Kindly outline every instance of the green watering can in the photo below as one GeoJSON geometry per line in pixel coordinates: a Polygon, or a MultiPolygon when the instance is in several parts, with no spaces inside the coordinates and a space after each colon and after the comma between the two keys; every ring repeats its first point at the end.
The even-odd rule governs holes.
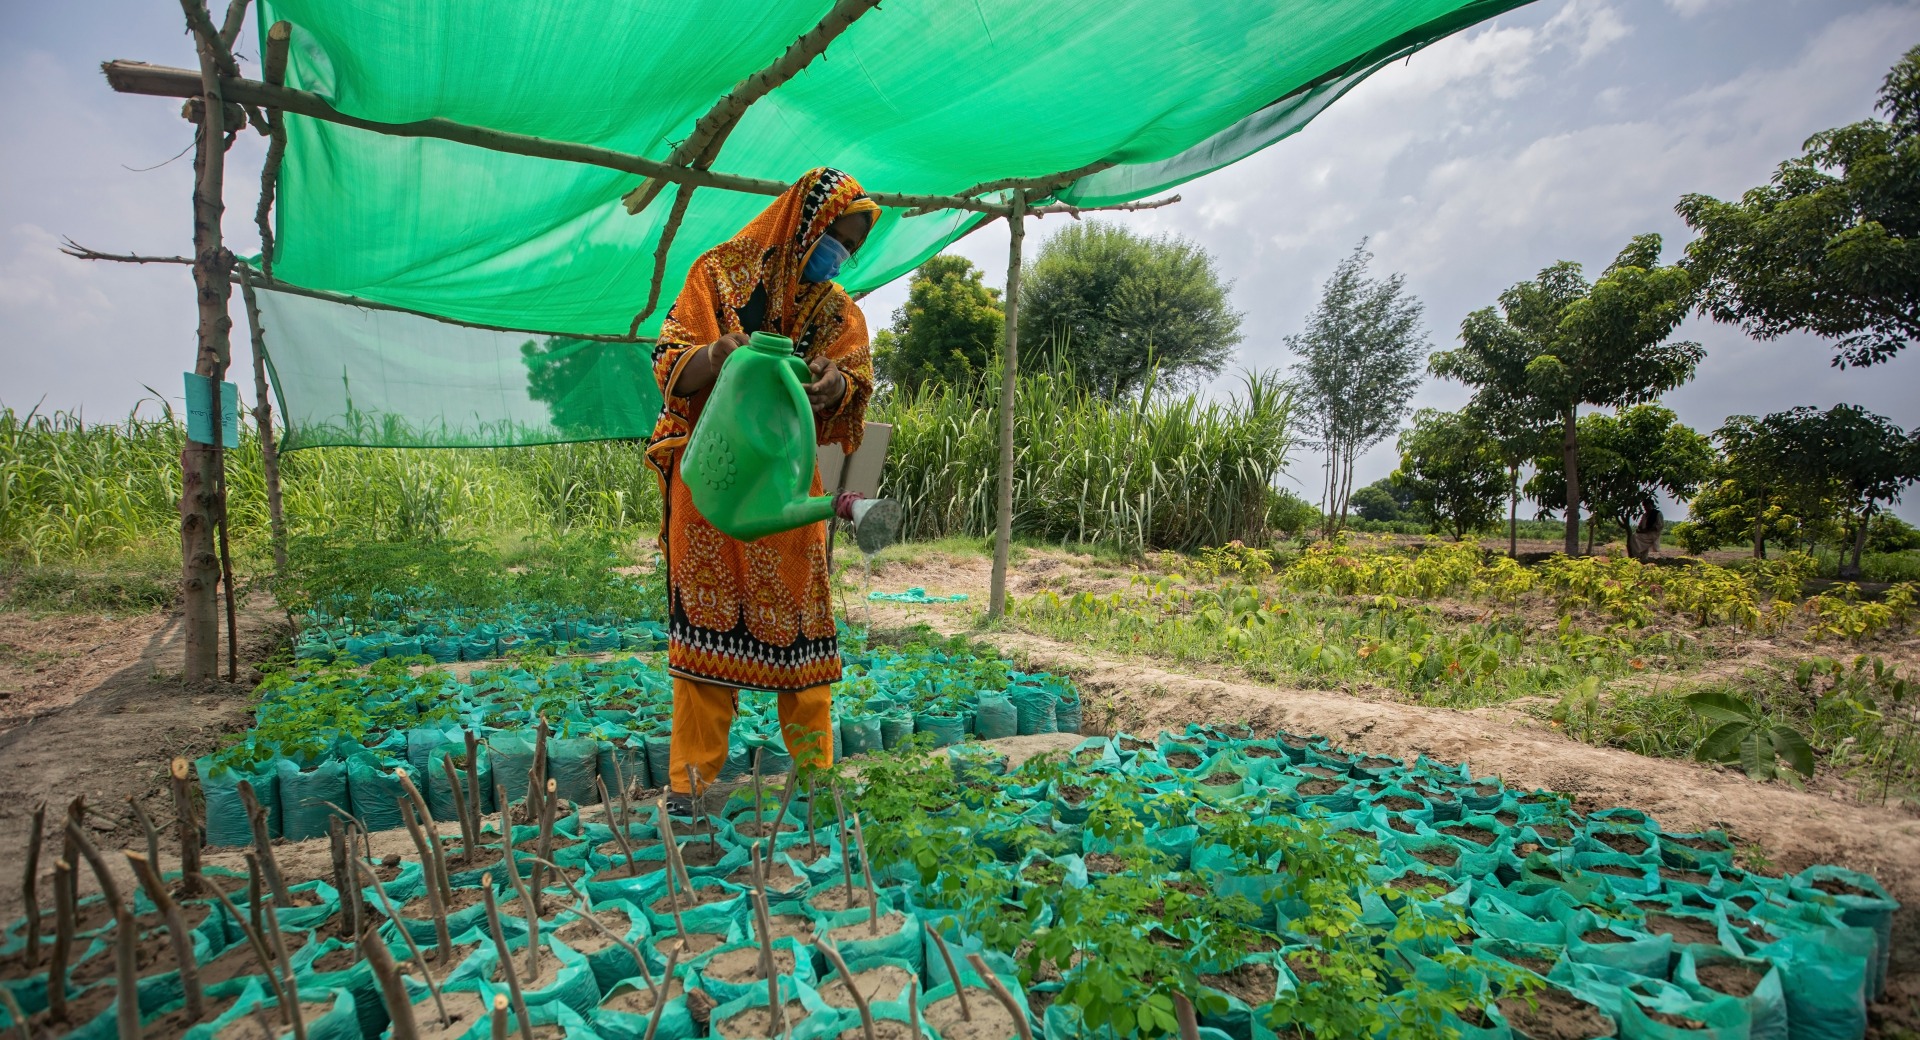
{"type": "Polygon", "coordinates": [[[689,438],[680,471],[696,508],[714,527],[733,538],[746,542],[839,516],[851,522],[856,540],[864,552],[872,553],[892,542],[900,517],[899,506],[891,500],[809,494],[817,464],[815,423],[804,387],[813,378],[805,362],[794,353],[791,339],[757,331],[746,345],[729,353],[689,438]]]}

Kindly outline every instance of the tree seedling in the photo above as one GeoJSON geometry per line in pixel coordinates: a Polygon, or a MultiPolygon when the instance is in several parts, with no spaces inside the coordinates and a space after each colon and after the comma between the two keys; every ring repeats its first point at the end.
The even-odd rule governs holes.
{"type": "Polygon", "coordinates": [[[486,915],[500,970],[506,981],[514,1012],[517,1017],[522,1040],[534,1040],[533,1030],[518,977],[513,966],[492,888],[488,886],[482,889],[486,915]]]}
{"type": "MultiPolygon", "coordinates": [[[[984,980],[990,990],[1012,1018],[1021,1040],[1033,1040],[1032,1033],[1025,1014],[1011,993],[997,975],[991,971],[979,953],[968,953],[967,958],[969,963],[984,980]]],[[[956,978],[956,993],[960,991],[959,982],[956,978]]]]}
{"type": "MultiPolygon", "coordinates": [[[[427,962],[423,952],[404,925],[400,923],[395,909],[370,867],[363,861],[358,861],[356,865],[366,885],[374,891],[388,918],[396,922],[397,930],[408,949],[413,963],[419,966],[424,981],[435,1003],[442,1028],[451,1025],[451,1019],[446,1009],[439,986],[433,978],[431,966],[427,962]]],[[[451,948],[442,947],[440,951],[443,962],[451,956],[451,948]]],[[[380,941],[371,927],[368,932],[375,935],[374,941],[380,941]]]]}
{"type": "Polygon", "coordinates": [[[627,874],[630,878],[638,876],[637,864],[634,859],[632,847],[626,832],[625,814],[624,809],[619,817],[615,817],[613,803],[604,781],[596,776],[595,782],[604,813],[610,822],[614,840],[626,862],[627,874]]]}
{"type": "Polygon", "coordinates": [[[118,888],[102,856],[85,833],[79,822],[70,816],[66,826],[70,838],[94,870],[102,893],[112,910],[115,921],[114,944],[115,975],[120,997],[116,1002],[116,1018],[120,1040],[141,1040],[140,1006],[136,998],[138,978],[136,959],[136,926],[132,912],[122,900],[118,888]]]}
{"type": "Polygon", "coordinates": [[[164,881],[154,863],[147,855],[129,851],[124,853],[137,879],[159,911],[167,929],[170,945],[174,954],[183,991],[184,1009],[192,1021],[197,1022],[204,1017],[204,997],[193,952],[192,936],[179,907],[168,893],[164,881]]]}
{"type": "Polygon", "coordinates": [[[861,1021],[862,1029],[867,1040],[877,1040],[875,1025],[870,1006],[865,996],[861,994],[846,963],[833,943],[823,938],[817,945],[838,974],[845,988],[850,995],[861,1021]]]}
{"type": "Polygon", "coordinates": [[[851,867],[851,848],[848,832],[846,814],[838,787],[829,787],[835,805],[837,821],[839,827],[842,858],[843,881],[846,892],[846,905],[850,907],[854,906],[851,867]]]}
{"type": "Polygon", "coordinates": [[[862,872],[869,903],[869,935],[878,936],[878,924],[879,908],[878,893],[871,870],[870,859],[866,851],[860,819],[856,814],[853,819],[854,839],[860,855],[862,872]]]}
{"type": "Polygon", "coordinates": [[[451,937],[447,922],[446,906],[442,899],[441,890],[434,876],[433,854],[427,837],[420,825],[414,818],[411,804],[403,797],[396,797],[396,802],[404,825],[412,838],[419,853],[428,876],[423,887],[435,928],[436,947],[444,952],[451,949],[451,937]]]}

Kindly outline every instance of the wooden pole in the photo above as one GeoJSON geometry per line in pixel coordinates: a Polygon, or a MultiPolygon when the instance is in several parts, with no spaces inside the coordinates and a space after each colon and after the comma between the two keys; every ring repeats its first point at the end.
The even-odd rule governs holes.
{"type": "Polygon", "coordinates": [[[276,575],[284,573],[287,565],[287,534],[285,524],[277,445],[273,433],[271,400],[267,374],[264,334],[250,270],[244,262],[235,264],[249,325],[256,403],[253,413],[261,445],[263,472],[266,486],[272,548],[276,575]]]}
{"type": "MultiPolygon", "coordinates": [[[[436,138],[501,152],[599,166],[668,182],[771,196],[781,195],[792,186],[789,182],[722,173],[691,166],[682,167],[610,149],[489,129],[436,118],[400,123],[387,123],[338,112],[327,99],[311,92],[242,78],[216,77],[222,99],[256,105],[392,136],[436,138]]],[[[205,79],[186,70],[118,59],[101,65],[111,87],[117,92],[182,98],[206,95],[205,79]]],[[[924,207],[958,209],[1000,216],[1008,211],[1004,204],[955,196],[869,191],[868,196],[880,206],[907,209],[924,207]]]]}
{"type": "MultiPolygon", "coordinates": [[[[287,138],[284,120],[280,113],[272,111],[269,149],[262,168],[261,188],[255,218],[261,240],[262,271],[270,277],[272,272],[274,244],[271,215],[277,192],[277,181],[285,150],[287,138]]],[[[290,43],[291,27],[287,21],[277,21],[269,28],[262,74],[264,81],[276,86],[283,85],[290,43]]]]}
{"type": "Polygon", "coordinates": [[[213,539],[222,508],[217,444],[220,440],[219,384],[223,376],[231,322],[227,312],[231,258],[222,241],[223,181],[226,144],[225,109],[220,62],[225,53],[202,0],[180,0],[196,39],[200,67],[198,147],[195,153],[196,182],[193,198],[194,274],[199,321],[195,373],[213,383],[213,445],[186,441],[181,454],[182,494],[180,501],[184,643],[183,678],[192,683],[215,678],[218,655],[218,618],[216,592],[222,577],[213,539]]]}
{"type": "Polygon", "coordinates": [[[1017,188],[1013,191],[1007,219],[1010,235],[1009,259],[1005,300],[1005,334],[999,424],[999,469],[997,479],[997,506],[994,555],[990,583],[989,618],[996,620],[1004,616],[1006,605],[1006,574],[1010,553],[1014,451],[1014,414],[1018,360],[1018,307],[1026,199],[1025,190],[1017,188]]]}

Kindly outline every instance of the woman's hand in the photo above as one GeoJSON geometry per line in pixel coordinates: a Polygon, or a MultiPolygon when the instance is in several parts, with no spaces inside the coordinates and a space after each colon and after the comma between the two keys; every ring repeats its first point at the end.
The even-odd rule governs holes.
{"type": "Polygon", "coordinates": [[[700,350],[699,355],[687,361],[671,389],[675,396],[690,397],[711,388],[717,379],[721,366],[732,352],[750,341],[750,335],[742,332],[724,334],[700,350]]]}
{"type": "Polygon", "coordinates": [[[832,360],[824,357],[817,357],[808,362],[808,368],[816,379],[805,387],[806,393],[812,409],[817,414],[823,414],[831,411],[841,403],[849,388],[848,380],[832,360]]]}

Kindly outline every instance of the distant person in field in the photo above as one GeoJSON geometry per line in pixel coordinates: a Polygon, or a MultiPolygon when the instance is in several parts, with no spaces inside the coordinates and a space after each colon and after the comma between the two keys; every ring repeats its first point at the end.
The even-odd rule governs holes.
{"type": "MultiPolygon", "coordinates": [[[[814,376],[807,389],[821,444],[837,444],[850,454],[858,448],[873,384],[872,361],[864,315],[835,279],[843,263],[860,250],[880,212],[852,176],[822,167],[806,174],[737,235],[697,259],[661,329],[652,360],[664,403],[646,452],[661,482],[664,513],[661,533],[669,600],[669,665],[673,686],[669,811],[685,815],[696,791],[689,768],[697,772],[701,790],[720,776],[740,688],[776,692],[783,739],[791,753],[805,766],[831,762],[830,687],[842,674],[830,598],[824,522],[744,543],[726,536],[699,514],[679,473],[684,448],[723,363],[756,330],[789,337],[814,376]]],[[[813,495],[823,492],[816,473],[813,495]]]]}

